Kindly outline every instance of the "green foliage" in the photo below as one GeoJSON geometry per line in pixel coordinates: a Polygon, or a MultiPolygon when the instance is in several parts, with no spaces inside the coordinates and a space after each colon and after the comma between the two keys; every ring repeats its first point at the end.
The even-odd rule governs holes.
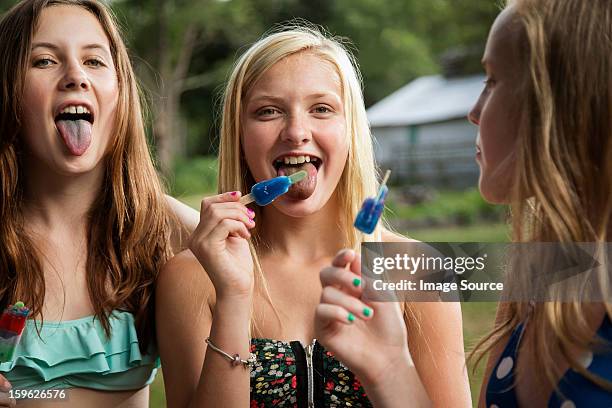
{"type": "Polygon", "coordinates": [[[217,187],[217,159],[209,156],[207,157],[198,157],[187,159],[183,159],[176,162],[174,176],[173,180],[169,181],[171,194],[177,196],[196,195],[200,197],[209,194],[215,194],[217,187]]]}
{"type": "Polygon", "coordinates": [[[409,229],[404,231],[404,235],[408,236],[417,240],[425,242],[505,242],[509,241],[509,229],[508,225],[501,223],[478,223],[478,224],[466,226],[446,226],[442,227],[409,229]]]}
{"type": "MultiPolygon", "coordinates": [[[[140,80],[143,84],[152,106],[158,105],[161,87],[178,85],[162,82],[168,75],[158,71],[165,66],[160,60],[164,55],[174,64],[179,60],[184,47],[185,34],[188,28],[194,28],[197,34],[186,74],[178,83],[184,91],[180,98],[180,144],[176,150],[183,156],[215,153],[217,128],[216,115],[219,95],[233,62],[241,52],[275,24],[299,17],[324,26],[333,34],[347,38],[353,43],[364,80],[364,95],[368,107],[418,76],[442,72],[441,58],[448,50],[469,49],[467,70],[480,70],[479,62],[489,27],[499,9],[499,0],[370,0],[193,0],[114,0],[108,2],[120,21],[140,80]]],[[[16,0],[0,0],[0,13],[15,4],[16,0]]]]}
{"type": "Polygon", "coordinates": [[[400,221],[405,225],[420,226],[447,225],[467,225],[484,221],[498,221],[502,219],[505,211],[504,207],[491,205],[484,201],[476,188],[472,188],[464,191],[444,191],[438,192],[433,200],[415,205],[406,204],[401,202],[396,195],[392,195],[386,203],[386,210],[385,215],[391,222],[400,221]]]}

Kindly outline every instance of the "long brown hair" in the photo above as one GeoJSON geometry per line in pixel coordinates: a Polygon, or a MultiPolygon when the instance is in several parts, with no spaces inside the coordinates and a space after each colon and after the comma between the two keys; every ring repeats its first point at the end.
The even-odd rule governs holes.
{"type": "Polygon", "coordinates": [[[21,299],[32,309],[32,317],[41,319],[45,295],[45,285],[39,250],[24,230],[24,220],[20,210],[23,200],[23,183],[21,138],[24,80],[29,64],[31,42],[41,13],[47,6],[68,5],[84,8],[95,16],[106,33],[117,73],[119,93],[114,132],[105,160],[105,174],[99,194],[88,214],[87,285],[95,314],[110,336],[109,314],[117,308],[134,313],[142,351],[146,351],[154,333],[153,291],[158,270],[170,256],[169,235],[169,210],[164,198],[162,186],[154,167],[146,140],[139,91],[126,48],[122,40],[114,18],[108,9],[97,0],[26,0],[11,8],[0,22],[0,53],[2,60],[0,71],[0,307],[21,299]]]}
{"type": "MultiPolygon", "coordinates": [[[[515,185],[512,200],[512,216],[513,238],[514,242],[594,242],[603,245],[611,239],[612,189],[612,2],[604,0],[509,0],[508,4],[516,13],[516,21],[522,26],[524,94],[521,99],[527,115],[517,138],[515,185]]],[[[538,367],[543,367],[545,379],[555,386],[560,373],[555,370],[554,355],[558,352],[566,358],[572,368],[600,386],[612,391],[612,383],[590,373],[568,350],[575,349],[586,351],[602,345],[593,341],[588,318],[594,305],[577,301],[569,302],[552,301],[531,307],[526,303],[507,303],[495,329],[476,346],[479,361],[484,353],[500,343],[530,312],[530,325],[538,328],[534,333],[534,346],[528,349],[538,367]]],[[[607,271],[597,276],[600,281],[601,299],[612,300],[612,289],[606,257],[599,260],[607,271]]],[[[562,293],[567,298],[580,299],[580,290],[574,282],[556,288],[554,293],[562,293]]],[[[612,303],[602,303],[608,318],[612,318],[612,303]]],[[[508,276],[512,280],[516,274],[510,269],[508,276]]]]}

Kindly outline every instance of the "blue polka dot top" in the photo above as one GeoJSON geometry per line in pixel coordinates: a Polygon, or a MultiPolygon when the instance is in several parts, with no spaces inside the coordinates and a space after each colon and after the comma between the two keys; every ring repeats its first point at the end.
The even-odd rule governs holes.
{"type": "MultiPolygon", "coordinates": [[[[501,408],[518,407],[514,386],[514,370],[517,359],[519,345],[524,329],[524,324],[520,323],[512,333],[504,350],[493,370],[487,386],[486,397],[486,408],[501,408]]],[[[612,407],[612,393],[601,388],[570,368],[565,373],[558,383],[558,392],[552,392],[547,404],[547,408],[577,408],[612,407]]],[[[589,371],[607,380],[612,382],[612,352],[589,352],[582,360],[589,371]]],[[[612,323],[607,315],[597,332],[599,337],[612,343],[612,323]]]]}

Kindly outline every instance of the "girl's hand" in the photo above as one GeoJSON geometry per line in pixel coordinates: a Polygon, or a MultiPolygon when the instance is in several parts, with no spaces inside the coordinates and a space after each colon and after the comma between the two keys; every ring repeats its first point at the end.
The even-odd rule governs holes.
{"type": "Polygon", "coordinates": [[[239,202],[240,192],[229,192],[203,199],[201,204],[200,221],[191,237],[189,247],[208,274],[215,288],[217,297],[251,296],[253,288],[253,262],[248,241],[251,235],[249,230],[255,227],[254,217],[255,213],[239,202]]]}
{"type": "Polygon", "coordinates": [[[10,383],[4,376],[0,375],[0,407],[9,407],[13,408],[16,407],[16,401],[14,398],[10,398],[9,392],[12,387],[10,383]]]}
{"type": "Polygon", "coordinates": [[[323,269],[320,274],[323,290],[320,303],[317,307],[315,317],[316,338],[341,361],[350,368],[363,383],[375,386],[389,375],[393,375],[395,368],[402,363],[412,364],[407,342],[407,331],[398,302],[376,302],[364,303],[360,298],[362,294],[361,268],[360,257],[351,250],[341,250],[332,261],[332,266],[323,269]],[[350,264],[349,270],[344,268],[350,264]]]}

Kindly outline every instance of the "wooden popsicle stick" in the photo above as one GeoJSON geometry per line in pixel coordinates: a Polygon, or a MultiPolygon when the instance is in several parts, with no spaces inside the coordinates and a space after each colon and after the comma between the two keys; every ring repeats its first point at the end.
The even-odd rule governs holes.
{"type": "Polygon", "coordinates": [[[239,201],[241,203],[245,205],[247,205],[255,201],[255,198],[252,193],[250,193],[246,195],[241,197],[239,201]]]}
{"type": "Polygon", "coordinates": [[[388,180],[389,176],[390,176],[391,170],[387,170],[383,179],[382,183],[380,185],[381,187],[385,185],[388,180]]]}

